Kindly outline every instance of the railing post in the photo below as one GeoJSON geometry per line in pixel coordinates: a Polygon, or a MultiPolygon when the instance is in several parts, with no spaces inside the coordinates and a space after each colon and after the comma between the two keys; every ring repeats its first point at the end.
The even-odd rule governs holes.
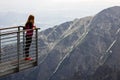
{"type": "Polygon", "coordinates": [[[1,53],[2,55],[1,50],[1,29],[0,32],[0,63],[1,61],[1,53]]]}
{"type": "Polygon", "coordinates": [[[24,26],[23,28],[23,57],[25,57],[25,49],[24,51],[25,47],[25,35],[24,26]]]}
{"type": "Polygon", "coordinates": [[[38,65],[38,29],[37,28],[35,32],[36,32],[35,38],[36,36],[36,65],[38,65]]]}
{"type": "Polygon", "coordinates": [[[18,64],[17,65],[18,71],[19,73],[20,67],[20,27],[18,27],[17,38],[17,58],[18,64]]]}

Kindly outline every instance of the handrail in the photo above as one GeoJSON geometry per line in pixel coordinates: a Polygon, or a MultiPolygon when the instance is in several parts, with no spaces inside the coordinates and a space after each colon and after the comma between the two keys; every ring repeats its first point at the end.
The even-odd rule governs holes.
{"type": "MultiPolygon", "coordinates": [[[[8,33],[0,34],[0,36],[4,35],[13,34],[15,33],[28,31],[40,29],[41,28],[37,28],[33,29],[30,29],[17,31],[8,33]]],[[[2,30],[6,29],[6,28],[3,28],[4,29],[0,29],[1,30],[2,30]]],[[[7,28],[8,29],[12,29],[11,28],[7,28]]],[[[18,27],[17,26],[17,28],[18,28],[18,27]]]]}
{"type": "MultiPolygon", "coordinates": [[[[15,27],[10,27],[0,28],[0,30],[12,29],[22,27],[23,28],[25,26],[13,26],[15,27]]],[[[36,28],[39,29],[41,28],[36,28]]]]}
{"type": "Polygon", "coordinates": [[[16,27],[12,27],[0,28],[0,30],[4,30],[9,29],[18,28],[18,26],[14,26],[16,27]]]}

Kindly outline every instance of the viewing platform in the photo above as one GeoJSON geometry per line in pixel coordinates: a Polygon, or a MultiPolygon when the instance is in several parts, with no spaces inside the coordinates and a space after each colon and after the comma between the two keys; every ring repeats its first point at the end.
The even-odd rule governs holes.
{"type": "Polygon", "coordinates": [[[27,45],[26,42],[26,35],[25,37],[26,31],[25,29],[24,31],[23,27],[25,26],[17,26],[17,27],[1,28],[0,31],[0,77],[11,74],[16,73],[20,71],[34,67],[38,65],[38,32],[39,28],[26,30],[29,31],[29,30],[33,30],[32,42],[29,50],[29,56],[32,57],[32,60],[25,60],[25,46],[27,45]]]}

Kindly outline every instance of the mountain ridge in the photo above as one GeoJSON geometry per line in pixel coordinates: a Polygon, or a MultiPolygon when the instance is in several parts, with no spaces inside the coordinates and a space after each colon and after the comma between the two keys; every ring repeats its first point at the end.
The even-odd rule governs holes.
{"type": "MultiPolygon", "coordinates": [[[[106,47],[104,47],[102,48],[102,46],[101,46],[101,50],[104,50],[102,52],[96,51],[99,52],[100,55],[102,55],[101,53],[104,53],[107,48],[107,46],[109,46],[112,42],[114,40],[114,36],[112,36],[112,39],[111,36],[110,37],[108,37],[109,38],[109,40],[107,40],[110,43],[106,44],[106,47]]],[[[98,39],[102,39],[102,37],[105,37],[98,34],[99,31],[95,31],[95,28],[93,28],[91,29],[91,32],[88,33],[88,35],[93,35],[93,31],[94,31],[94,36],[100,36],[100,38],[98,38],[98,39]],[[96,34],[96,32],[98,33],[96,34]],[[91,33],[92,33],[92,34],[91,33]]],[[[81,73],[81,75],[83,74],[84,78],[87,76],[87,74],[90,72],[91,73],[91,72],[94,72],[96,70],[94,66],[92,66],[93,64],[88,64],[91,65],[91,67],[90,68],[95,69],[95,70],[92,71],[89,71],[90,69],[88,69],[87,73],[84,74],[82,72],[83,69],[80,69],[81,72],[80,73],[81,73]],[[84,75],[86,75],[85,77],[84,75]]],[[[79,48],[75,48],[79,50],[79,49],[82,50],[82,48],[85,49],[85,47],[83,47],[82,43],[79,48]]],[[[103,29],[104,32],[104,34],[103,34],[104,35],[105,33],[109,36],[108,34],[108,32],[106,33],[106,31],[104,30],[104,28],[98,29],[98,30],[102,30],[103,29]]],[[[115,29],[111,34],[115,33],[115,31],[118,29],[118,26],[117,26],[114,28],[115,29]],[[117,28],[117,29],[116,28],[117,28]]],[[[89,46],[87,45],[88,44],[88,42],[84,42],[85,46],[89,46]],[[86,44],[85,43],[86,43],[86,44]]],[[[79,52],[79,53],[82,53],[82,54],[86,52],[77,51],[76,53],[79,52]]],[[[57,80],[62,79],[63,76],[57,78],[57,80]]],[[[100,56],[95,54],[92,55],[95,56],[97,60],[97,56],[100,56]]],[[[96,65],[98,64],[99,61],[99,57],[98,57],[98,61],[96,62],[96,65]]],[[[93,44],[96,45],[96,43],[95,43],[96,41],[92,42],[93,44]]],[[[89,48],[86,50],[88,52],[91,48],[89,48]]],[[[104,44],[108,42],[105,42],[103,43],[103,42],[99,42],[101,43],[104,44]]],[[[51,80],[55,80],[56,78],[54,77],[51,80]]],[[[70,71],[70,69],[66,71],[66,72],[69,72],[70,71]]],[[[91,41],[91,39],[90,38],[89,39],[88,38],[86,40],[90,40],[91,41]]],[[[74,55],[77,55],[73,52],[73,57],[74,55]]],[[[111,19],[115,19],[112,16],[111,19]]],[[[61,70],[61,71],[65,72],[65,70],[61,70]]],[[[75,62],[70,62],[70,63],[75,63],[75,62]]],[[[64,73],[60,73],[62,74],[65,75],[64,73]]],[[[100,20],[104,22],[104,20],[100,20]]],[[[117,22],[119,24],[119,20],[117,22]]],[[[93,52],[95,48],[93,48],[93,52]]],[[[56,72],[56,76],[58,76],[56,72]]],[[[94,20],[94,21],[97,21],[97,20],[94,20]]],[[[89,63],[92,63],[92,62],[89,62],[89,63]]],[[[114,13],[113,15],[115,15],[114,13]]],[[[94,22],[95,24],[96,22],[94,22]]],[[[98,28],[100,28],[99,26],[98,28]]],[[[82,64],[83,62],[81,62],[82,64]]],[[[84,68],[86,67],[84,66],[84,68]]],[[[85,72],[84,70],[83,72],[85,72]]],[[[94,39],[97,40],[97,39],[94,39]]],[[[102,45],[105,46],[105,45],[102,45]]],[[[78,55],[81,56],[81,55],[78,55]]],[[[82,60],[85,61],[85,60],[82,60]]],[[[95,60],[92,60],[95,61],[95,60]]],[[[70,76],[68,77],[69,78],[70,76]]],[[[95,19],[95,17],[94,18],[95,19]]],[[[92,47],[92,45],[91,46],[92,47]]],[[[81,65],[81,66],[83,66],[81,65]]],[[[96,67],[98,67],[96,66],[96,67]]],[[[59,72],[61,72],[59,71],[59,72]]],[[[79,77],[80,78],[80,76],[79,77]]],[[[64,78],[63,79],[64,80],[64,78]]],[[[115,8],[115,7],[114,7],[115,8]]],[[[103,15],[102,15],[103,16],[103,15]]],[[[109,19],[108,19],[109,20],[109,19]]],[[[115,21],[114,21],[115,22],[115,21]]],[[[113,23],[114,24],[114,23],[113,23]]],[[[90,25],[91,26],[91,25],[90,25]]],[[[93,26],[92,27],[93,27],[93,26]]],[[[107,30],[107,29],[106,29],[107,30]]],[[[100,31],[101,32],[101,31],[100,31]]],[[[91,36],[90,37],[91,37],[91,36]]],[[[105,36],[106,37],[106,36],[105,36]]],[[[93,37],[92,37],[93,38],[93,37]]],[[[107,39],[107,38],[106,39],[107,39]]],[[[90,43],[89,44],[90,44],[90,43]]],[[[97,47],[96,47],[97,48],[97,47]]],[[[85,55],[84,55],[85,56],[85,55]]],[[[89,57],[88,57],[89,58],[89,57]]],[[[87,59],[87,58],[86,58],[87,59]]],[[[91,59],[92,59],[92,58],[91,59]]],[[[93,58],[94,59],[94,58],[93,58]]],[[[79,60],[80,61],[80,60],[79,60]]],[[[80,63],[80,62],[79,62],[80,63]]],[[[64,64],[65,65],[65,64],[64,64]]],[[[69,66],[70,67],[70,66],[69,66]]],[[[65,69],[66,69],[66,68],[65,69]]],[[[79,71],[79,70],[78,70],[79,71]]],[[[79,74],[79,73],[78,73],[79,74]]],[[[93,74],[93,73],[92,73],[93,74]]]]}

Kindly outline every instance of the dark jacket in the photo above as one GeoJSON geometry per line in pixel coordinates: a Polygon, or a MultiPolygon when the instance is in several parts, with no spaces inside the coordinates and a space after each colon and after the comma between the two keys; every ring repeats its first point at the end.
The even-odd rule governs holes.
{"type": "Polygon", "coordinates": [[[31,29],[32,29],[36,26],[33,26],[33,24],[29,22],[30,23],[26,23],[25,28],[26,31],[27,29],[26,34],[26,36],[32,36],[33,34],[33,30],[28,30],[31,29]]]}

